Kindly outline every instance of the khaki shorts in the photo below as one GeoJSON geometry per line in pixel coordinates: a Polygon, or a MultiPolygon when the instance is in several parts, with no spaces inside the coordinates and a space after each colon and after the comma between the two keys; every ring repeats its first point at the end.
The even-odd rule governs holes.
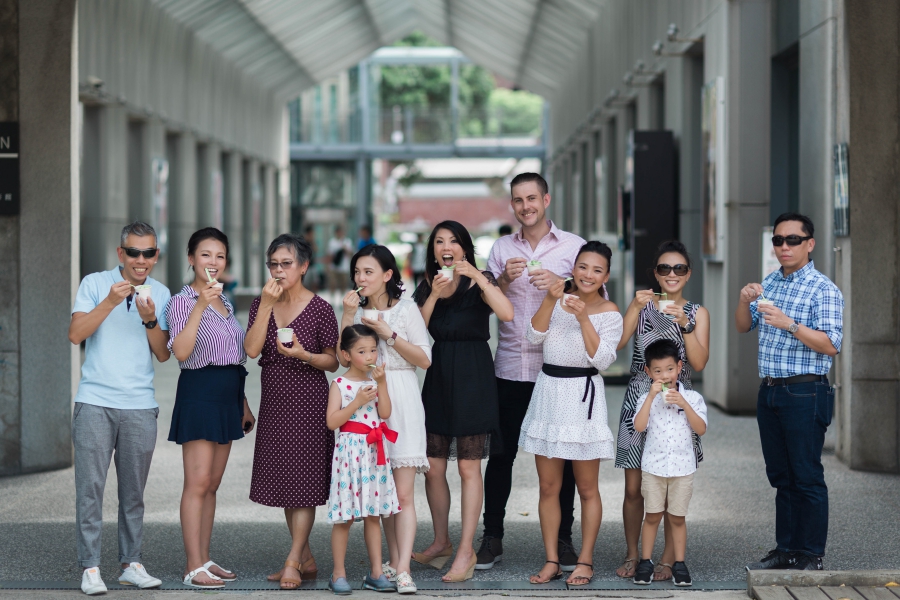
{"type": "Polygon", "coordinates": [[[661,477],[642,471],[641,493],[644,499],[644,509],[646,513],[657,513],[666,512],[675,516],[686,516],[692,494],[694,474],[676,477],[661,477]]]}

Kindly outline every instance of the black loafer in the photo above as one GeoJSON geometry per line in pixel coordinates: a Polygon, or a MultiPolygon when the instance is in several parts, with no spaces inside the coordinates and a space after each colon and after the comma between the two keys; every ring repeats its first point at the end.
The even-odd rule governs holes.
{"type": "Polygon", "coordinates": [[[798,554],[795,558],[793,566],[787,567],[792,570],[816,570],[820,571],[824,569],[822,557],[814,557],[804,554],[798,554]]]}
{"type": "Polygon", "coordinates": [[[796,560],[792,554],[782,551],[776,548],[772,550],[758,562],[747,564],[746,570],[788,569],[792,568],[796,560]]]}
{"type": "Polygon", "coordinates": [[[652,560],[648,559],[643,559],[638,563],[633,580],[633,584],[644,585],[650,585],[653,580],[653,574],[654,566],[652,560]]]}

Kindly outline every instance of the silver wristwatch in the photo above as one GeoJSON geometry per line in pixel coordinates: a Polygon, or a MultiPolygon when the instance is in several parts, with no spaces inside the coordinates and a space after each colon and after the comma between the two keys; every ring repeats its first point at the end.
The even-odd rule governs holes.
{"type": "Polygon", "coordinates": [[[796,333],[799,328],[799,324],[797,322],[793,322],[788,328],[787,331],[791,334],[792,334],[796,333]]]}
{"type": "Polygon", "coordinates": [[[394,346],[396,338],[397,338],[397,333],[393,332],[391,336],[385,340],[387,346],[392,347],[394,346]]]}

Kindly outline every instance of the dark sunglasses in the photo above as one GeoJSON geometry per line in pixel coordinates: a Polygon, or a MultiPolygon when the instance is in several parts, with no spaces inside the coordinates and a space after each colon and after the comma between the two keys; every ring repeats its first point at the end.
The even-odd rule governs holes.
{"type": "Polygon", "coordinates": [[[793,235],[783,236],[777,235],[770,238],[774,247],[781,247],[786,241],[789,246],[794,247],[799,245],[803,242],[812,239],[812,236],[805,236],[793,235]]]}
{"type": "Polygon", "coordinates": [[[141,249],[130,247],[122,247],[122,248],[127,256],[132,258],[136,258],[142,255],[146,258],[149,259],[154,257],[158,254],[159,250],[158,248],[146,249],[141,249]]]}
{"type": "Polygon", "coordinates": [[[661,276],[669,275],[673,270],[676,276],[684,276],[689,273],[690,269],[686,264],[678,264],[674,266],[671,266],[667,264],[658,264],[655,269],[656,273],[661,276]]]}

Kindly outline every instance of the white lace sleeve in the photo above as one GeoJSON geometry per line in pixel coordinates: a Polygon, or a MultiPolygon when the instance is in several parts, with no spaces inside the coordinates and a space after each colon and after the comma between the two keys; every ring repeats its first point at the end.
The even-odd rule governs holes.
{"type": "Polygon", "coordinates": [[[591,320],[595,325],[600,341],[597,351],[593,357],[587,356],[592,366],[602,371],[609,367],[616,360],[616,349],[623,332],[623,318],[618,312],[610,311],[591,316],[591,320]]]}
{"type": "Polygon", "coordinates": [[[409,301],[406,317],[406,324],[408,337],[407,341],[421,348],[424,352],[430,363],[432,356],[432,350],[428,332],[423,318],[415,303],[409,301]]]}
{"type": "Polygon", "coordinates": [[[525,336],[526,340],[532,344],[543,344],[547,337],[549,333],[549,327],[547,332],[539,332],[535,330],[529,321],[528,327],[525,332],[525,336]]]}

